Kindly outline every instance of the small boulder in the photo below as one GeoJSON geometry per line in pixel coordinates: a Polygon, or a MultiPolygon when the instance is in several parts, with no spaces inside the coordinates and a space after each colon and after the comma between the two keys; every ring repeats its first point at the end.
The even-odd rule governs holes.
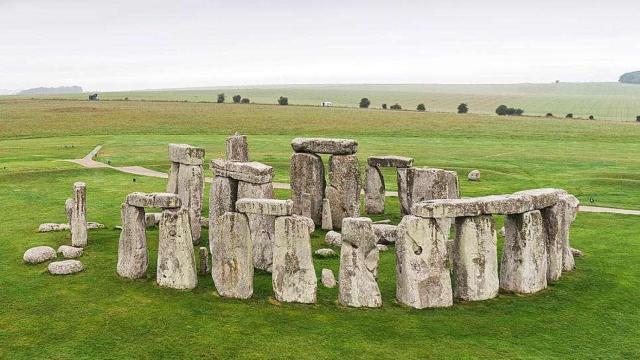
{"type": "Polygon", "coordinates": [[[60,223],[62,224],[54,223],[44,223],[39,225],[38,232],[45,232],[58,231],[69,230],[70,228],[69,224],[67,223],[60,223]]]}
{"type": "Polygon", "coordinates": [[[329,257],[336,256],[335,250],[327,248],[322,248],[315,251],[314,254],[321,257],[329,257]]]}
{"type": "Polygon", "coordinates": [[[57,275],[64,275],[76,273],[84,270],[84,266],[80,261],[76,260],[65,260],[63,261],[59,261],[53,262],[48,265],[48,270],[50,274],[57,275]]]}
{"type": "Polygon", "coordinates": [[[341,246],[342,244],[342,236],[339,232],[333,231],[329,231],[325,236],[325,243],[329,245],[336,246],[341,246]]]}
{"type": "Polygon", "coordinates": [[[57,252],[62,254],[64,258],[70,259],[79,257],[83,255],[83,248],[79,247],[75,247],[67,245],[63,245],[58,248],[57,252]]]}
{"type": "Polygon", "coordinates": [[[93,222],[87,222],[87,229],[91,230],[96,229],[101,229],[105,228],[104,224],[93,222]]]}
{"type": "Polygon", "coordinates": [[[25,252],[23,256],[23,260],[28,263],[35,264],[41,263],[56,258],[56,251],[52,248],[48,246],[38,246],[29,249],[25,252]]]}
{"type": "Polygon", "coordinates": [[[323,285],[327,288],[334,288],[337,284],[333,271],[329,269],[324,268],[322,271],[321,281],[323,285]]]}
{"type": "Polygon", "coordinates": [[[583,256],[583,252],[575,248],[571,248],[571,251],[574,257],[581,257],[583,256]]]}
{"type": "Polygon", "coordinates": [[[377,244],[376,247],[377,247],[379,251],[384,252],[384,251],[388,251],[388,246],[386,245],[381,244],[377,244]]]}
{"type": "Polygon", "coordinates": [[[479,181],[481,176],[481,174],[479,170],[472,170],[472,171],[468,173],[468,180],[471,181],[479,181]]]}
{"type": "Polygon", "coordinates": [[[505,231],[505,227],[504,226],[499,229],[499,234],[503,237],[504,237],[506,233],[505,231]]]}

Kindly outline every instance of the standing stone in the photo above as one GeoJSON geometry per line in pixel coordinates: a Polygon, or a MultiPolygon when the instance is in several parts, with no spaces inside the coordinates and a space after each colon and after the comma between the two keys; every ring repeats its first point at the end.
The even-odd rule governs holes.
{"type": "Polygon", "coordinates": [[[178,176],[179,172],[180,164],[176,162],[171,162],[170,169],[168,176],[167,186],[166,188],[166,192],[171,193],[178,193],[178,176]]]}
{"type": "Polygon", "coordinates": [[[297,216],[285,216],[276,218],[275,226],[276,232],[273,256],[273,271],[272,280],[275,296],[278,301],[286,302],[315,303],[316,299],[317,280],[312,258],[309,227],[305,218],[297,216]]]}
{"type": "Polygon", "coordinates": [[[545,234],[547,257],[547,282],[557,281],[562,276],[563,266],[564,248],[566,243],[568,243],[568,234],[570,223],[568,224],[567,207],[565,202],[560,201],[553,206],[542,209],[541,214],[543,219],[545,234]]]}
{"type": "Polygon", "coordinates": [[[304,208],[303,195],[305,193],[309,194],[311,203],[311,218],[315,224],[321,224],[322,218],[322,203],[325,196],[325,189],[324,166],[321,157],[315,154],[303,153],[294,153],[291,158],[290,168],[291,193],[294,209],[293,207],[294,214],[303,215],[304,208]]]}
{"type": "Polygon", "coordinates": [[[500,270],[500,288],[507,291],[519,293],[534,293],[547,287],[547,268],[548,260],[543,221],[540,211],[534,210],[523,214],[507,215],[505,219],[505,227],[506,235],[500,270]]]}
{"type": "Polygon", "coordinates": [[[204,188],[204,177],[202,165],[187,165],[181,164],[178,174],[178,180],[177,193],[182,202],[182,206],[188,210],[193,242],[196,244],[200,241],[201,231],[200,219],[201,217],[202,203],[204,188]]]}
{"type": "MultiPolygon", "coordinates": [[[[402,206],[403,215],[410,214],[411,208],[414,203],[428,200],[439,199],[455,199],[459,198],[459,193],[458,178],[456,172],[439,169],[427,168],[418,168],[414,167],[407,169],[405,175],[406,179],[402,179],[404,189],[402,197],[405,196],[406,207],[402,206]]],[[[402,181],[398,180],[399,187],[402,181]]]]}
{"type": "Polygon", "coordinates": [[[354,217],[358,217],[360,212],[360,176],[358,160],[355,155],[331,155],[329,161],[329,179],[330,185],[327,186],[326,195],[329,200],[331,209],[333,226],[337,229],[341,228],[343,218],[354,217]]]}
{"type": "Polygon", "coordinates": [[[468,180],[471,181],[479,181],[481,176],[481,174],[479,170],[472,170],[472,171],[468,173],[468,180]]]}
{"type": "Polygon", "coordinates": [[[407,186],[407,174],[410,168],[396,168],[397,176],[397,189],[398,197],[400,206],[401,214],[404,215],[411,213],[411,205],[409,201],[407,186]]]}
{"type": "Polygon", "coordinates": [[[73,206],[71,213],[71,219],[70,223],[71,231],[71,238],[72,246],[77,247],[85,247],[87,244],[87,232],[86,209],[86,185],[82,182],[76,182],[73,186],[74,191],[73,206]]]}
{"type": "Polygon", "coordinates": [[[71,222],[71,220],[74,207],[74,200],[70,198],[65,200],[65,212],[69,225],[71,222]]]}
{"type": "Polygon", "coordinates": [[[226,140],[226,159],[231,161],[244,162],[248,162],[249,160],[247,139],[246,135],[241,135],[237,132],[232,136],[228,137],[226,140]]]}
{"type": "Polygon", "coordinates": [[[208,249],[205,247],[200,247],[199,250],[199,274],[202,275],[206,275],[208,274],[210,270],[209,261],[209,256],[208,249]]]}
{"type": "Polygon", "coordinates": [[[445,238],[439,224],[435,219],[421,218],[410,215],[404,217],[398,227],[398,238],[396,242],[396,295],[398,302],[418,309],[427,308],[452,306],[453,302],[450,273],[447,266],[448,258],[445,238]]]}
{"type": "Polygon", "coordinates": [[[495,229],[495,221],[491,215],[481,215],[474,217],[460,217],[455,219],[456,235],[453,242],[452,255],[453,272],[455,280],[454,294],[456,298],[468,301],[486,300],[497,296],[499,289],[497,254],[497,235],[495,229]]]}
{"type": "Polygon", "coordinates": [[[333,224],[331,212],[331,208],[329,200],[325,198],[322,203],[322,224],[321,226],[322,230],[332,230],[333,228],[333,224]]]}
{"type": "Polygon", "coordinates": [[[210,240],[211,238],[212,231],[215,227],[217,218],[227,212],[235,212],[235,203],[237,199],[238,181],[227,177],[215,176],[213,179],[210,190],[209,207],[209,218],[210,240]]]}
{"type": "Polygon", "coordinates": [[[159,286],[177,289],[194,289],[197,285],[197,279],[196,264],[190,228],[188,210],[184,208],[178,209],[167,209],[163,210],[161,220],[159,226],[159,237],[157,267],[157,282],[159,286]]]}
{"type": "MultiPolygon", "coordinates": [[[[273,254],[275,226],[275,216],[249,213],[247,215],[253,247],[253,264],[256,268],[270,272],[273,260],[273,254]]],[[[242,181],[238,183],[238,199],[246,198],[261,199],[273,199],[273,187],[272,183],[258,184],[253,184],[242,181]]]]}
{"type": "Polygon", "coordinates": [[[333,271],[329,269],[324,268],[323,267],[321,275],[322,273],[321,281],[323,285],[327,288],[334,288],[337,284],[333,271]]]}
{"type": "Polygon", "coordinates": [[[567,218],[565,222],[566,224],[566,236],[563,236],[563,271],[572,271],[575,267],[575,261],[573,252],[571,247],[569,238],[571,222],[575,221],[578,212],[579,206],[579,200],[575,196],[568,194],[560,196],[560,201],[566,205],[566,211],[565,215],[567,218]]]}
{"type": "Polygon", "coordinates": [[[226,297],[245,299],[251,297],[253,293],[253,277],[254,273],[251,238],[248,219],[243,213],[227,212],[217,218],[210,247],[212,258],[212,276],[216,289],[221,296],[226,297]]]}
{"type": "Polygon", "coordinates": [[[146,241],[145,218],[145,212],[143,208],[132,206],[124,202],[121,206],[121,218],[122,228],[119,240],[118,253],[117,272],[119,276],[132,279],[144,278],[148,267],[148,254],[146,241]]]}
{"type": "Polygon", "coordinates": [[[325,238],[325,243],[329,245],[336,246],[342,246],[342,235],[339,233],[335,231],[331,230],[326,233],[325,238]]]}
{"type": "Polygon", "coordinates": [[[378,266],[379,252],[377,248],[371,220],[367,218],[344,218],[342,226],[342,240],[339,275],[339,302],[343,305],[357,307],[378,307],[382,306],[381,294],[376,279],[376,275],[378,266]]]}
{"type": "Polygon", "coordinates": [[[384,214],[385,192],[385,187],[383,175],[378,167],[367,165],[366,173],[365,192],[365,212],[368,214],[384,214]]]}

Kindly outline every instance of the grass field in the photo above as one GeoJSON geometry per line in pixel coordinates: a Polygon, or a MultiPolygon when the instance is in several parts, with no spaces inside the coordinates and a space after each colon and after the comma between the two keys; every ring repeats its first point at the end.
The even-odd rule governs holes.
{"type": "MultiPolygon", "coordinates": [[[[116,165],[140,165],[167,170],[166,145],[170,142],[183,142],[205,146],[208,160],[223,155],[224,138],[235,131],[249,134],[251,158],[275,166],[277,181],[286,181],[291,138],[298,136],[337,136],[358,138],[360,161],[372,154],[414,155],[417,164],[457,170],[461,176],[462,193],[466,196],[502,193],[542,186],[562,187],[578,195],[584,203],[594,198],[595,205],[640,208],[639,126],[633,123],[531,118],[500,118],[492,116],[329,109],[259,105],[241,106],[193,103],[36,101],[1,100],[0,105],[0,192],[1,196],[0,259],[0,358],[374,358],[637,358],[640,354],[640,309],[638,303],[640,280],[640,222],[633,216],[580,213],[572,229],[572,245],[585,252],[576,270],[535,296],[502,295],[486,302],[460,303],[449,309],[416,311],[395,304],[395,258],[392,250],[381,254],[380,283],[384,305],[382,309],[350,309],[336,305],[337,289],[318,288],[318,304],[311,306],[274,303],[269,273],[256,274],[254,298],[244,301],[218,298],[209,276],[200,277],[197,290],[185,292],[161,289],[154,282],[158,230],[148,232],[151,258],[147,280],[124,281],[115,272],[120,202],[132,191],[162,191],[165,185],[162,179],[135,177],[108,169],[87,169],[59,160],[82,157],[98,144],[104,144],[98,159],[116,165]],[[64,200],[70,196],[73,181],[87,182],[89,220],[105,223],[108,229],[91,231],[83,260],[87,270],[75,276],[55,277],[46,274],[46,265],[24,266],[21,254],[30,246],[69,244],[68,232],[37,234],[40,222],[64,222],[64,200]],[[475,184],[464,180],[467,171],[480,168],[484,178],[475,184]]],[[[387,198],[386,215],[374,217],[399,221],[397,199],[387,198]]],[[[314,259],[318,275],[323,267],[338,270],[338,259],[314,259]]],[[[324,232],[317,230],[313,236],[313,249],[321,248],[324,232]]],[[[278,191],[278,197],[287,198],[287,191],[278,191]]]]}
{"type": "MultiPolygon", "coordinates": [[[[551,83],[546,84],[463,85],[416,84],[412,85],[307,85],[231,87],[154,91],[108,92],[101,93],[100,98],[107,100],[120,100],[126,98],[137,100],[204,101],[210,102],[216,101],[218,93],[226,93],[227,103],[232,101],[231,97],[237,93],[257,103],[274,104],[279,96],[288,96],[290,104],[305,105],[319,105],[321,101],[332,101],[335,106],[357,107],[361,98],[366,97],[371,100],[371,107],[380,108],[383,103],[390,105],[398,102],[404,109],[415,110],[418,103],[424,103],[428,111],[445,112],[455,112],[459,103],[466,102],[473,113],[494,114],[495,108],[502,104],[525,109],[525,114],[543,116],[549,112],[558,117],[562,117],[571,112],[577,117],[586,118],[593,114],[597,120],[635,120],[640,113],[640,85],[613,83],[551,83]]],[[[86,99],[86,94],[52,95],[44,97],[86,99]]]]}

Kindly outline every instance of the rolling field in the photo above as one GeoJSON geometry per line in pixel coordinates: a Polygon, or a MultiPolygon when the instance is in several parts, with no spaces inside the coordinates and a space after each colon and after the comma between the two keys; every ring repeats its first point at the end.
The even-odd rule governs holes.
{"type": "MultiPolygon", "coordinates": [[[[506,193],[533,187],[562,187],[577,195],[586,204],[640,209],[640,125],[628,122],[505,117],[349,109],[170,102],[104,102],[1,99],[0,104],[0,193],[2,225],[0,231],[0,358],[22,359],[39,358],[346,358],[635,358],[640,356],[640,310],[637,299],[640,295],[640,221],[634,216],[580,213],[571,231],[572,245],[586,254],[577,260],[577,268],[542,292],[528,297],[504,294],[487,302],[457,303],[453,308],[417,311],[395,304],[395,249],[381,253],[379,282],[384,304],[381,309],[351,309],[337,305],[337,289],[318,288],[317,305],[279,304],[273,300],[270,273],[256,272],[254,298],[244,301],[218,298],[210,276],[201,276],[196,290],[183,292],[159,288],[154,282],[158,229],[147,232],[151,256],[147,279],[126,282],[115,274],[120,204],[128,192],[164,190],[166,180],[128,175],[109,169],[86,169],[62,160],[82,157],[100,143],[104,146],[97,159],[117,166],[136,165],[167,171],[167,143],[181,142],[205,146],[208,160],[223,156],[225,137],[236,131],[249,134],[250,158],[274,166],[276,181],[288,181],[289,140],[297,136],[349,136],[359,141],[359,157],[362,164],[368,155],[396,154],[415,157],[415,164],[458,170],[463,196],[506,193]],[[36,234],[39,223],[65,221],[64,200],[70,196],[73,181],[86,181],[88,189],[88,220],[104,223],[107,228],[89,232],[89,245],[81,259],[87,270],[74,276],[56,277],[46,274],[46,264],[28,266],[22,263],[23,251],[38,244],[56,247],[70,242],[69,232],[36,234]],[[481,169],[482,182],[466,182],[466,172],[481,169]]],[[[386,214],[373,218],[400,221],[397,199],[387,198],[386,214]]],[[[338,270],[338,258],[313,258],[318,276],[323,267],[338,270]]],[[[324,231],[316,230],[312,239],[313,250],[323,247],[324,231]]],[[[395,188],[393,174],[386,172],[388,188],[395,188]]],[[[278,191],[279,198],[288,198],[288,191],[278,191]]],[[[203,246],[207,246],[207,230],[203,230],[203,246]]]]}

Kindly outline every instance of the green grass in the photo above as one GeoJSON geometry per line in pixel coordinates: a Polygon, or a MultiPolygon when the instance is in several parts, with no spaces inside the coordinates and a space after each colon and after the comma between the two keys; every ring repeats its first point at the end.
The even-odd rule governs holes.
{"type": "MultiPolygon", "coordinates": [[[[224,137],[236,130],[250,134],[251,158],[275,165],[277,178],[286,181],[290,139],[296,135],[346,135],[359,139],[361,161],[369,154],[389,153],[416,156],[416,163],[462,170],[478,167],[484,172],[480,183],[462,182],[463,195],[502,193],[537,186],[562,186],[574,191],[587,188],[609,204],[638,208],[637,126],[633,124],[534,119],[501,119],[474,115],[465,117],[442,114],[389,113],[343,109],[283,108],[267,106],[221,106],[210,104],[156,103],[97,103],[58,101],[0,102],[0,193],[2,197],[0,237],[0,358],[363,358],[637,358],[640,354],[640,309],[638,303],[640,276],[639,218],[621,215],[580,213],[571,231],[572,244],[586,253],[577,262],[577,269],[543,292],[530,296],[502,295],[486,302],[456,303],[453,308],[417,311],[395,304],[395,260],[393,249],[381,254],[379,282],[384,302],[382,309],[350,309],[337,305],[337,289],[318,288],[318,305],[274,304],[269,273],[256,273],[254,298],[244,301],[218,298],[209,276],[200,277],[197,290],[184,292],[159,288],[154,281],[158,230],[148,231],[151,260],[147,280],[125,281],[115,274],[117,250],[120,201],[131,191],[163,191],[163,179],[135,177],[108,169],[86,169],[58,160],[81,157],[99,143],[105,146],[99,157],[120,166],[138,164],[166,170],[166,143],[183,142],[205,145],[208,159],[222,155],[224,137]],[[87,270],[74,276],[56,277],[46,274],[46,264],[29,266],[22,263],[22,253],[31,246],[48,245],[55,247],[70,241],[68,232],[36,234],[40,222],[64,222],[64,200],[70,196],[73,181],[87,182],[89,220],[105,223],[108,229],[91,231],[83,260],[87,270]]],[[[399,222],[397,199],[388,198],[385,218],[399,222]]],[[[318,276],[323,266],[338,271],[338,259],[314,259],[318,276]]],[[[317,230],[312,239],[314,250],[322,246],[323,231],[317,230]]],[[[287,191],[278,191],[278,197],[288,197],[287,191]]]]}

